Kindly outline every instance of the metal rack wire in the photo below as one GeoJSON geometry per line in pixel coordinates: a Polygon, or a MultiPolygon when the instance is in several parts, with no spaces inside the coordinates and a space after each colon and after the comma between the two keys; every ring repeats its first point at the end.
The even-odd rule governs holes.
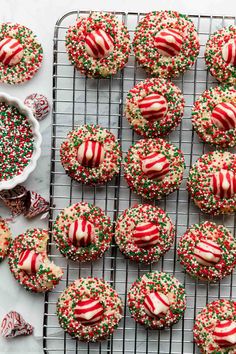
{"type": "MultiPolygon", "coordinates": [[[[186,100],[185,115],[180,127],[169,136],[169,140],[183,150],[186,162],[186,169],[184,179],[180,189],[156,204],[167,211],[176,226],[177,234],[175,242],[171,250],[156,265],[148,266],[133,263],[123,257],[114,244],[101,260],[91,263],[79,264],[65,260],[55,248],[52,240],[49,245],[49,252],[53,260],[64,269],[64,278],[55,290],[45,295],[45,306],[43,336],[44,353],[115,353],[124,354],[133,353],[190,354],[199,352],[192,340],[192,328],[197,312],[210,301],[220,297],[231,298],[236,296],[236,285],[233,275],[226,278],[219,284],[207,284],[193,280],[183,272],[176,258],[176,246],[179,238],[191,224],[206,221],[209,217],[200,213],[190,200],[186,188],[186,180],[190,167],[200,155],[211,149],[200,141],[192,130],[191,121],[191,107],[197,97],[207,88],[216,84],[205,68],[203,53],[205,44],[210,34],[220,27],[236,23],[235,17],[189,15],[197,29],[200,38],[201,50],[195,65],[182,77],[174,81],[182,90],[186,100]],[[102,277],[115,288],[123,299],[125,307],[123,320],[111,339],[102,343],[85,344],[72,339],[59,327],[55,312],[57,298],[68,284],[79,277],[88,275],[102,277]],[[187,308],[183,320],[169,329],[160,331],[145,330],[131,319],[126,302],[128,290],[135,279],[149,270],[162,270],[175,275],[185,286],[187,293],[187,308]]],[[[119,138],[124,154],[132,142],[138,139],[123,116],[123,105],[127,92],[138,82],[146,77],[145,73],[137,64],[132,53],[126,68],[111,79],[90,79],[83,76],[72,67],[68,60],[65,48],[65,35],[69,25],[73,24],[78,16],[88,16],[89,11],[71,11],[57,21],[54,34],[53,98],[52,145],[50,187],[50,208],[49,230],[59,211],[70,204],[83,200],[99,205],[114,221],[123,210],[142,200],[130,191],[123,177],[123,171],[113,181],[102,187],[89,187],[77,184],[66,175],[60,163],[59,148],[68,131],[81,124],[88,123],[97,123],[113,132],[119,138]]],[[[145,14],[141,13],[127,13],[119,12],[114,14],[127,25],[132,39],[136,25],[145,14]]],[[[235,216],[213,218],[218,223],[223,223],[235,234],[235,216]]]]}

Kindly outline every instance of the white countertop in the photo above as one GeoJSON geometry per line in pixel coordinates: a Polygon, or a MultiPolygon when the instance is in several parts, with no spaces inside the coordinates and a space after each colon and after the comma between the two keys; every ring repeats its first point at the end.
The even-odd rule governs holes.
{"type": "MultiPolygon", "coordinates": [[[[236,5],[235,0],[228,0],[227,3],[221,0],[195,0],[189,1],[185,0],[151,0],[143,1],[139,0],[131,1],[123,0],[119,2],[116,0],[104,1],[88,0],[86,7],[83,0],[36,0],[1,0],[1,13],[0,18],[2,22],[17,22],[25,25],[32,29],[38,37],[43,46],[44,54],[44,58],[43,65],[36,77],[26,84],[19,86],[14,86],[0,85],[0,90],[18,98],[23,99],[31,93],[36,92],[44,94],[51,100],[52,82],[52,44],[54,25],[57,19],[67,12],[75,9],[82,10],[102,10],[146,12],[153,10],[172,9],[188,14],[229,15],[236,15],[236,5]]],[[[13,354],[18,353],[42,353],[42,331],[43,309],[43,296],[28,293],[18,285],[11,275],[6,261],[0,265],[0,287],[1,291],[0,312],[0,321],[5,314],[11,310],[15,310],[21,313],[25,319],[35,327],[34,336],[23,337],[10,340],[5,340],[0,337],[0,354],[9,353],[13,354]]],[[[51,116],[50,116],[40,123],[41,131],[43,137],[42,154],[37,167],[25,184],[28,189],[34,190],[48,199],[49,183],[50,145],[51,116]]],[[[30,222],[25,221],[23,217],[18,217],[15,223],[11,225],[14,237],[15,236],[30,227],[47,227],[47,221],[42,221],[39,217],[30,222]]],[[[0,206],[0,216],[7,216],[7,210],[0,206]]]]}

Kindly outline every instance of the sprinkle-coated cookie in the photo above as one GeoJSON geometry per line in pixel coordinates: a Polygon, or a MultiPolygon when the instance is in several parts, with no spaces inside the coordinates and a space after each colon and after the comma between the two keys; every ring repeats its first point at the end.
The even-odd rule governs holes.
{"type": "Polygon", "coordinates": [[[25,168],[30,162],[33,153],[34,147],[34,139],[33,135],[32,128],[27,118],[24,114],[20,113],[16,107],[9,105],[4,102],[0,102],[0,149],[0,181],[12,179],[13,177],[21,174],[25,168]]]}
{"type": "Polygon", "coordinates": [[[236,302],[231,300],[220,299],[207,304],[196,317],[195,324],[193,329],[194,339],[197,345],[199,346],[201,353],[206,354],[234,354],[236,351],[236,302]]]}
{"type": "Polygon", "coordinates": [[[194,202],[202,211],[213,215],[222,214],[230,214],[236,212],[236,155],[229,152],[215,151],[202,155],[192,167],[191,167],[187,183],[187,188],[194,202]]]}
{"type": "Polygon", "coordinates": [[[201,139],[206,142],[223,147],[232,147],[236,146],[236,90],[232,85],[231,87],[226,85],[227,86],[219,86],[205,91],[198,99],[195,103],[192,112],[192,121],[194,128],[201,139]]]}
{"type": "Polygon", "coordinates": [[[160,329],[164,327],[170,327],[181,319],[186,308],[186,299],[185,290],[182,284],[174,277],[166,273],[155,271],[146,274],[136,280],[131,287],[128,294],[128,304],[131,314],[134,320],[148,328],[155,329],[160,329]]]}
{"type": "Polygon", "coordinates": [[[218,80],[223,83],[228,83],[236,86],[236,26],[230,25],[232,26],[225,27],[218,30],[213,34],[210,37],[206,44],[205,55],[206,64],[209,69],[211,74],[218,80]]]}
{"type": "Polygon", "coordinates": [[[75,261],[85,262],[86,261],[93,261],[102,256],[109,247],[113,236],[111,220],[100,208],[88,203],[83,202],[79,202],[62,210],[57,217],[53,226],[53,235],[57,246],[62,254],[66,257],[75,261]]]}
{"type": "Polygon", "coordinates": [[[43,51],[41,45],[32,31],[28,28],[22,25],[14,23],[2,23],[0,26],[0,82],[11,84],[19,84],[29,80],[34,76],[40,67],[43,57],[43,51]]]}
{"type": "Polygon", "coordinates": [[[125,114],[132,128],[140,135],[151,138],[165,136],[175,129],[180,122],[182,118],[184,110],[184,99],[180,89],[171,82],[164,79],[151,78],[140,82],[130,90],[127,96],[126,103],[125,114]]]}
{"type": "Polygon", "coordinates": [[[13,275],[20,284],[27,290],[35,292],[45,292],[54,288],[58,283],[62,277],[63,273],[62,269],[50,261],[47,254],[48,231],[40,229],[28,229],[25,233],[18,236],[11,242],[9,253],[9,266],[13,275]]]}
{"type": "Polygon", "coordinates": [[[99,184],[103,184],[109,181],[119,172],[121,160],[121,151],[120,146],[114,135],[107,130],[95,125],[84,125],[68,133],[67,138],[62,144],[60,150],[61,162],[65,170],[69,176],[79,182],[91,185],[99,184]]]}
{"type": "Polygon", "coordinates": [[[107,77],[115,74],[122,69],[128,60],[130,51],[130,39],[128,31],[125,25],[116,18],[112,13],[93,12],[87,17],[79,17],[75,25],[69,27],[66,37],[66,49],[68,53],[69,59],[74,66],[82,73],[89,77],[107,77]]]}
{"type": "Polygon", "coordinates": [[[214,282],[220,280],[232,272],[236,264],[236,242],[228,229],[222,225],[217,225],[212,222],[207,221],[202,224],[196,224],[192,225],[180,239],[177,251],[180,259],[180,263],[183,265],[187,273],[193,277],[203,280],[214,282]]]}
{"type": "Polygon", "coordinates": [[[152,75],[167,78],[171,78],[176,77],[183,73],[193,65],[199,52],[200,47],[198,37],[193,23],[188,16],[179,13],[175,11],[155,11],[149,13],[141,20],[136,29],[134,37],[133,46],[136,58],[139,63],[146,71],[152,75]]]}
{"type": "Polygon", "coordinates": [[[130,259],[138,262],[147,263],[147,264],[157,262],[163,254],[169,250],[173,242],[175,234],[174,226],[171,220],[161,208],[146,204],[139,204],[125,210],[123,214],[120,215],[116,223],[115,234],[115,239],[120,251],[130,259]]]}
{"type": "Polygon", "coordinates": [[[117,293],[108,283],[101,279],[88,277],[89,278],[81,278],[75,281],[66,288],[59,298],[57,304],[57,314],[60,326],[70,335],[82,341],[89,342],[95,342],[108,339],[117,327],[122,317],[123,304],[117,293]]]}
{"type": "Polygon", "coordinates": [[[130,147],[126,156],[124,166],[125,173],[124,175],[130,188],[145,199],[160,199],[164,196],[167,195],[177,189],[182,181],[184,168],[185,168],[184,157],[181,151],[177,149],[174,145],[169,143],[162,139],[157,138],[155,139],[144,139],[140,140],[130,147]]]}
{"type": "Polygon", "coordinates": [[[8,252],[9,245],[11,240],[11,232],[5,220],[0,217],[0,262],[5,258],[8,252]]]}

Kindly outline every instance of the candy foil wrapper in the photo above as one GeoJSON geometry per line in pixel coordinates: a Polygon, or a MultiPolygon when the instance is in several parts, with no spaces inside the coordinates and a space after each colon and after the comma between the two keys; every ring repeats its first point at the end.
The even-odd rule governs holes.
{"type": "Polygon", "coordinates": [[[49,204],[42,196],[37,193],[33,191],[29,191],[23,186],[18,185],[14,189],[10,190],[5,190],[0,192],[0,199],[10,210],[13,216],[17,216],[23,214],[26,218],[30,219],[40,214],[45,213],[49,211],[49,204]]]}
{"type": "Polygon", "coordinates": [[[17,186],[11,190],[4,190],[0,192],[0,198],[5,205],[11,210],[13,216],[18,216],[16,215],[24,214],[29,208],[31,203],[31,199],[30,192],[26,190],[27,189],[23,186],[19,185],[17,186]]]}
{"type": "Polygon", "coordinates": [[[31,109],[34,116],[38,121],[42,120],[47,116],[50,111],[50,106],[48,100],[45,96],[41,94],[34,93],[25,98],[24,104],[26,105],[31,109]]]}
{"type": "Polygon", "coordinates": [[[5,315],[2,321],[0,329],[0,332],[2,336],[7,338],[11,338],[22,335],[28,335],[32,334],[34,329],[33,326],[26,322],[24,319],[18,312],[14,311],[11,311],[5,315]]]}
{"type": "Polygon", "coordinates": [[[26,212],[24,214],[26,218],[30,219],[38,215],[49,211],[49,203],[41,196],[37,193],[33,191],[29,194],[31,194],[31,197],[30,202],[31,200],[30,206],[26,212]]]}

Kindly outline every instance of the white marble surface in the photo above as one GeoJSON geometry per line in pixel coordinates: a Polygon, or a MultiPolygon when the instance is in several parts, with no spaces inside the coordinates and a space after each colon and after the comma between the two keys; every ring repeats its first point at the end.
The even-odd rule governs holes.
{"type": "MultiPolygon", "coordinates": [[[[88,0],[86,6],[84,1],[80,0],[69,0],[65,1],[59,0],[0,0],[1,8],[0,20],[3,22],[9,21],[22,23],[32,29],[37,35],[43,46],[44,52],[44,60],[43,65],[37,76],[27,84],[13,87],[4,85],[0,85],[0,90],[22,99],[32,92],[39,92],[44,94],[51,99],[52,81],[51,77],[52,71],[52,48],[53,30],[56,20],[66,12],[76,9],[85,10],[104,10],[137,11],[145,12],[160,9],[174,9],[185,13],[202,14],[236,15],[236,5],[235,0],[228,0],[227,4],[221,0],[198,0],[191,1],[175,0],[163,1],[149,0],[145,1],[137,0],[133,1],[123,0],[119,2],[115,0],[105,1],[88,0]]],[[[5,313],[13,309],[20,312],[35,328],[34,336],[24,337],[6,341],[0,337],[0,354],[9,353],[13,354],[20,353],[42,353],[42,331],[43,309],[43,296],[30,294],[28,293],[17,284],[10,273],[6,261],[0,265],[0,321],[5,313]]],[[[50,116],[40,123],[43,139],[42,150],[42,154],[36,169],[25,184],[29,189],[33,189],[48,198],[49,182],[50,148],[50,116]]],[[[38,218],[31,222],[27,222],[20,216],[12,226],[13,236],[25,231],[29,227],[47,227],[46,221],[42,221],[38,218]]],[[[6,217],[7,211],[1,207],[0,214],[6,217]]]]}

